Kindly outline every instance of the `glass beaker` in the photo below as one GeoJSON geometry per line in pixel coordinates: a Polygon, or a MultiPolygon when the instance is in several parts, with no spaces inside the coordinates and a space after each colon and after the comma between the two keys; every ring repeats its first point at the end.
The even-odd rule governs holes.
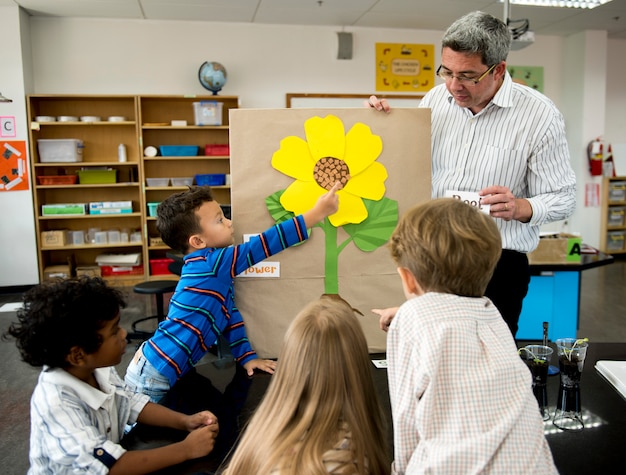
{"type": "Polygon", "coordinates": [[[526,363],[531,372],[533,380],[533,392],[537,400],[540,412],[544,421],[550,419],[550,414],[548,410],[547,391],[547,385],[548,371],[553,350],[551,347],[542,345],[527,345],[519,350],[519,354],[526,363]]]}
{"type": "Polygon", "coordinates": [[[556,409],[553,424],[557,427],[564,430],[582,430],[584,426],[581,406],[580,389],[579,385],[588,346],[586,339],[565,338],[556,340],[557,351],[559,359],[560,379],[560,383],[556,409]]]}

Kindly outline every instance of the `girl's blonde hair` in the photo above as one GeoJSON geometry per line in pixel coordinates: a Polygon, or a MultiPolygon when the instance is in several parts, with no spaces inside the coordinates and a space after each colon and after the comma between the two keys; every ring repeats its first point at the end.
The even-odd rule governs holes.
{"type": "Polygon", "coordinates": [[[280,468],[280,474],[306,475],[327,473],[323,463],[323,454],[337,445],[345,435],[342,427],[351,431],[350,452],[342,463],[346,470],[332,473],[360,474],[388,474],[390,469],[384,420],[375,389],[365,336],[358,320],[348,304],[340,300],[324,296],[305,307],[296,317],[286,332],[276,371],[262,401],[246,428],[224,474],[269,474],[272,469],[280,468]]]}
{"type": "Polygon", "coordinates": [[[402,217],[390,239],[389,246],[393,258],[397,265],[410,270],[424,291],[442,292],[471,297],[479,297],[483,295],[501,254],[501,237],[493,218],[473,207],[456,199],[450,198],[440,198],[423,203],[412,208],[402,217]]]}

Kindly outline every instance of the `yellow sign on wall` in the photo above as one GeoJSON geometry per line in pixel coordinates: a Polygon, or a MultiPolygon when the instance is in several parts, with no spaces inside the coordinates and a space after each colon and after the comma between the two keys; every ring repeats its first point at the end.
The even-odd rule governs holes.
{"type": "Polygon", "coordinates": [[[428,92],[435,84],[435,64],[434,45],[418,44],[400,44],[376,43],[376,91],[413,92],[428,92]]]}

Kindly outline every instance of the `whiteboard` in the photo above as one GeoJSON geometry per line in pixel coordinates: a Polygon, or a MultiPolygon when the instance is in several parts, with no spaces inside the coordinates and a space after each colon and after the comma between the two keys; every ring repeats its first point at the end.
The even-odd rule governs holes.
{"type": "MultiPolygon", "coordinates": [[[[364,101],[367,101],[372,94],[356,94],[324,93],[286,93],[286,108],[339,108],[364,107],[364,101]]],[[[418,106],[420,101],[424,94],[405,94],[401,95],[379,94],[375,94],[379,98],[385,98],[391,107],[402,107],[409,108],[418,106]]]]}

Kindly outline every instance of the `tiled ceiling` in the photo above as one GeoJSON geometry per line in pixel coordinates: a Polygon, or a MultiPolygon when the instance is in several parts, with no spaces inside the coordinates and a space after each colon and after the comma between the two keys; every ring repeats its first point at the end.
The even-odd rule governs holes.
{"type": "MultiPolygon", "coordinates": [[[[34,16],[195,21],[212,21],[265,24],[320,25],[342,27],[349,31],[349,27],[369,27],[444,30],[454,20],[465,13],[476,10],[482,10],[504,19],[504,4],[497,0],[0,0],[0,6],[18,5],[34,16]]],[[[540,35],[566,36],[585,30],[607,30],[609,38],[626,38],[626,0],[615,0],[591,10],[568,8],[553,8],[510,5],[508,19],[513,20],[529,19],[531,30],[540,35]]]]}

